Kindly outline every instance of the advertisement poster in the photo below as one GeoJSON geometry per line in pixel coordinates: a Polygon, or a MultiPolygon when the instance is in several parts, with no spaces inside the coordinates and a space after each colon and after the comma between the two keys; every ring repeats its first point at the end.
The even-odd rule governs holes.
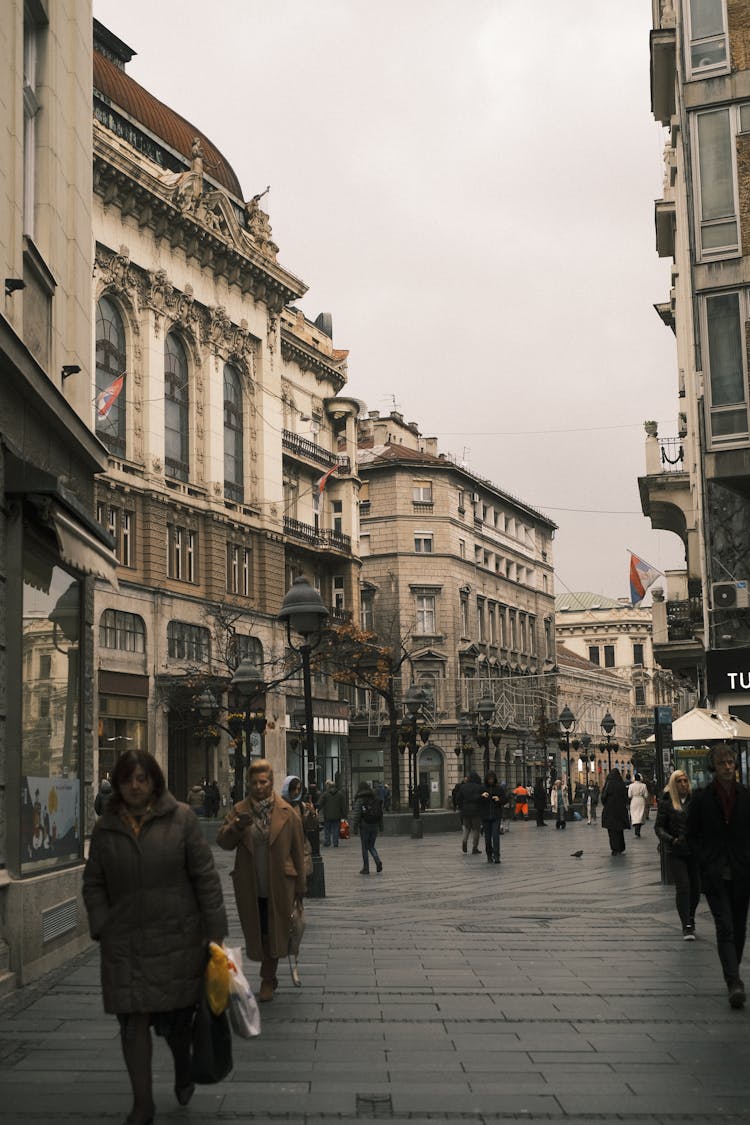
{"type": "Polygon", "coordinates": [[[81,854],[80,780],[76,778],[28,776],[22,779],[21,824],[21,858],[22,872],[63,865],[78,859],[81,854]]]}

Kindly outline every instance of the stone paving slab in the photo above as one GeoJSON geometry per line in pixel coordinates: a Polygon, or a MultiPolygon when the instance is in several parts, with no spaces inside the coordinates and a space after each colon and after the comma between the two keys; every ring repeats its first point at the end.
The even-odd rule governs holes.
{"type": "MultiPolygon", "coordinates": [[[[252,1041],[234,1040],[235,1068],[227,1082],[198,1089],[188,1110],[174,1104],[169,1052],[157,1039],[154,1056],[157,1122],[349,1125],[378,1117],[399,1125],[421,1121],[491,1123],[519,1120],[616,1125],[722,1125],[750,1120],[750,1068],[746,1063],[750,1013],[729,1011],[705,905],[698,912],[699,941],[682,943],[671,888],[661,887],[651,825],[646,827],[642,848],[629,847],[624,861],[612,862],[603,833],[572,823],[564,841],[529,824],[515,824],[504,842],[501,869],[462,855],[458,834],[427,834],[421,842],[395,836],[382,841],[386,869],[379,880],[360,877],[357,842],[325,851],[327,898],[307,903],[307,927],[300,965],[304,988],[294,990],[284,964],[275,1001],[262,1007],[263,1035],[252,1041]],[[584,846],[580,863],[568,853],[584,846]]],[[[0,1001],[0,1125],[120,1124],[131,1104],[114,1019],[102,1013],[97,948],[40,981],[0,1001]]],[[[217,850],[216,858],[227,896],[233,945],[242,943],[228,877],[233,857],[217,850]]]]}

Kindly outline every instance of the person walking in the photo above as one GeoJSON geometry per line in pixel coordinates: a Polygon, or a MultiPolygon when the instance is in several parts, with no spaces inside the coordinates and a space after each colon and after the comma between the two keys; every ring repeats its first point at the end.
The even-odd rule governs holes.
{"type": "Polygon", "coordinates": [[[249,796],[233,806],[218,832],[216,842],[223,849],[237,851],[232,876],[239,917],[249,958],[260,963],[261,982],[257,1000],[270,1002],[278,983],[276,974],[279,958],[287,955],[289,944],[290,922],[295,901],[301,903],[306,886],[303,832],[301,816],[286,801],[275,795],[273,787],[274,775],[270,763],[264,759],[254,759],[250,766],[248,776],[249,796]]]}
{"type": "Polygon", "coordinates": [[[300,817],[303,829],[304,869],[306,878],[311,877],[313,870],[312,849],[313,837],[318,830],[318,814],[309,799],[303,792],[301,779],[296,775],[287,775],[281,787],[281,797],[297,812],[300,817]]]}
{"type": "Polygon", "coordinates": [[[674,881],[676,907],[682,926],[683,939],[687,941],[695,941],[695,914],[700,897],[700,881],[697,858],[691,853],[687,838],[687,824],[688,810],[691,798],[691,786],[687,774],[680,769],[671,774],[662,798],[658,804],[655,825],[655,832],[668,859],[674,881]]]}
{"type": "Polygon", "coordinates": [[[375,845],[378,833],[383,823],[383,807],[382,802],[374,793],[372,789],[366,782],[361,782],[355,796],[352,813],[352,832],[359,833],[363,865],[359,873],[365,875],[370,873],[369,862],[370,855],[375,863],[377,874],[382,873],[383,865],[375,845]]]}
{"type": "Polygon", "coordinates": [[[566,789],[561,779],[557,779],[553,787],[551,794],[551,803],[552,809],[555,814],[555,825],[556,829],[565,829],[568,806],[568,797],[566,789]]]}
{"type": "Polygon", "coordinates": [[[481,788],[479,804],[479,811],[485,843],[487,862],[497,864],[501,863],[500,854],[500,839],[503,808],[507,803],[507,793],[505,787],[498,782],[497,774],[493,771],[487,771],[484,784],[481,788]]]}
{"type": "Polygon", "coordinates": [[[481,827],[481,823],[479,806],[481,790],[481,780],[477,771],[470,771],[466,780],[459,787],[457,795],[457,806],[461,815],[463,832],[462,845],[462,852],[467,853],[469,836],[471,835],[472,845],[472,854],[479,854],[479,838],[481,827]]]}
{"type": "Polygon", "coordinates": [[[200,783],[195,783],[188,792],[187,797],[187,803],[193,810],[198,817],[203,816],[205,811],[205,803],[206,795],[204,786],[200,783]]]}
{"type": "Polygon", "coordinates": [[[538,777],[533,788],[533,795],[532,799],[536,817],[536,827],[546,827],[544,816],[547,805],[547,792],[543,777],[538,777]]]}
{"type": "Polygon", "coordinates": [[[515,804],[514,819],[520,819],[524,820],[528,819],[528,798],[529,794],[527,786],[523,785],[520,782],[513,790],[515,804]]]}
{"type": "Polygon", "coordinates": [[[151,1027],[166,1040],[173,1057],[176,1100],[186,1106],[194,1091],[191,1075],[191,1041],[193,1013],[203,991],[207,941],[221,943],[228,929],[219,877],[204,833],[193,811],[168,792],[163,774],[156,760],[145,751],[126,751],[119,757],[111,776],[112,793],[107,807],[94,826],[83,876],[83,895],[92,939],[100,944],[102,992],[105,1012],[117,1014],[123,1055],[133,1094],[133,1106],[126,1120],[129,1125],[148,1125],[154,1118],[151,1027]]]}
{"type": "Polygon", "coordinates": [[[717,949],[728,992],[729,1005],[734,1009],[743,1007],[746,1000],[745,987],[739,973],[744,949],[750,893],[750,791],[736,780],[737,756],[734,745],[723,741],[711,748],[707,757],[708,768],[714,775],[713,781],[703,790],[697,792],[690,801],[687,818],[687,844],[698,859],[702,889],[715,922],[717,949]]]}
{"type": "Polygon", "coordinates": [[[616,766],[609,773],[601,795],[603,810],[601,819],[602,827],[608,831],[611,851],[612,856],[624,854],[625,850],[625,841],[624,832],[630,828],[627,800],[627,790],[619,770],[616,766]]]}
{"type": "Polygon", "coordinates": [[[637,771],[634,775],[634,779],[628,787],[628,792],[630,820],[636,838],[640,838],[642,825],[646,819],[648,807],[648,789],[637,771]]]}
{"type": "Polygon", "coordinates": [[[590,789],[590,822],[595,823],[597,822],[597,813],[600,800],[600,789],[598,783],[594,782],[590,789]]]}
{"type": "Polygon", "coordinates": [[[94,809],[95,813],[98,817],[103,815],[109,803],[110,798],[113,792],[111,783],[107,778],[103,778],[100,783],[100,787],[94,802],[94,809]]]}
{"type": "Polygon", "coordinates": [[[325,788],[319,802],[319,809],[324,821],[324,847],[332,846],[336,848],[339,846],[340,826],[341,820],[347,817],[347,804],[345,795],[342,790],[339,790],[334,781],[330,780],[325,782],[325,788]]]}

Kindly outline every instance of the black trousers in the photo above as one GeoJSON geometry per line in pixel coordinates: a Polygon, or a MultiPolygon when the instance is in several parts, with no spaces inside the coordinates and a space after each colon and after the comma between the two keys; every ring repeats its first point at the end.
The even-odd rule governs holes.
{"type": "Polygon", "coordinates": [[[675,899],[677,911],[683,928],[694,920],[696,910],[700,897],[700,881],[697,861],[692,857],[684,857],[678,856],[671,852],[670,856],[672,873],[675,887],[675,899]]]}
{"type": "Polygon", "coordinates": [[[730,985],[740,977],[739,969],[744,949],[748,909],[750,905],[750,887],[731,879],[714,880],[704,887],[704,893],[715,922],[717,948],[725,981],[730,985]]]}
{"type": "Polygon", "coordinates": [[[618,829],[608,829],[609,840],[611,851],[618,854],[625,852],[625,843],[624,830],[618,829]]]}

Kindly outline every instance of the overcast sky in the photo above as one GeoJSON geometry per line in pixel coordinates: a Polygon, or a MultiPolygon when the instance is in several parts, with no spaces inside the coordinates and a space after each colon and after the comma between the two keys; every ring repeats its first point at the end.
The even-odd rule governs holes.
{"type": "Polygon", "coordinates": [[[348,392],[385,414],[394,406],[475,473],[547,513],[559,526],[555,547],[557,592],[589,590],[616,597],[628,594],[628,548],[662,569],[683,566],[681,543],[668,532],[654,532],[641,514],[636,477],[645,473],[643,420],[658,419],[662,436],[675,436],[677,410],[675,341],[652,307],[669,296],[669,263],[656,257],[652,201],[662,194],[663,132],[651,117],[649,95],[650,0],[228,0],[208,5],[190,0],[94,0],[94,15],[137,52],[127,72],[211,138],[237,172],[246,199],[272,185],[265,200],[282,264],[311,286],[300,306],[312,320],[321,310],[332,313],[335,346],[350,349],[348,392]]]}

